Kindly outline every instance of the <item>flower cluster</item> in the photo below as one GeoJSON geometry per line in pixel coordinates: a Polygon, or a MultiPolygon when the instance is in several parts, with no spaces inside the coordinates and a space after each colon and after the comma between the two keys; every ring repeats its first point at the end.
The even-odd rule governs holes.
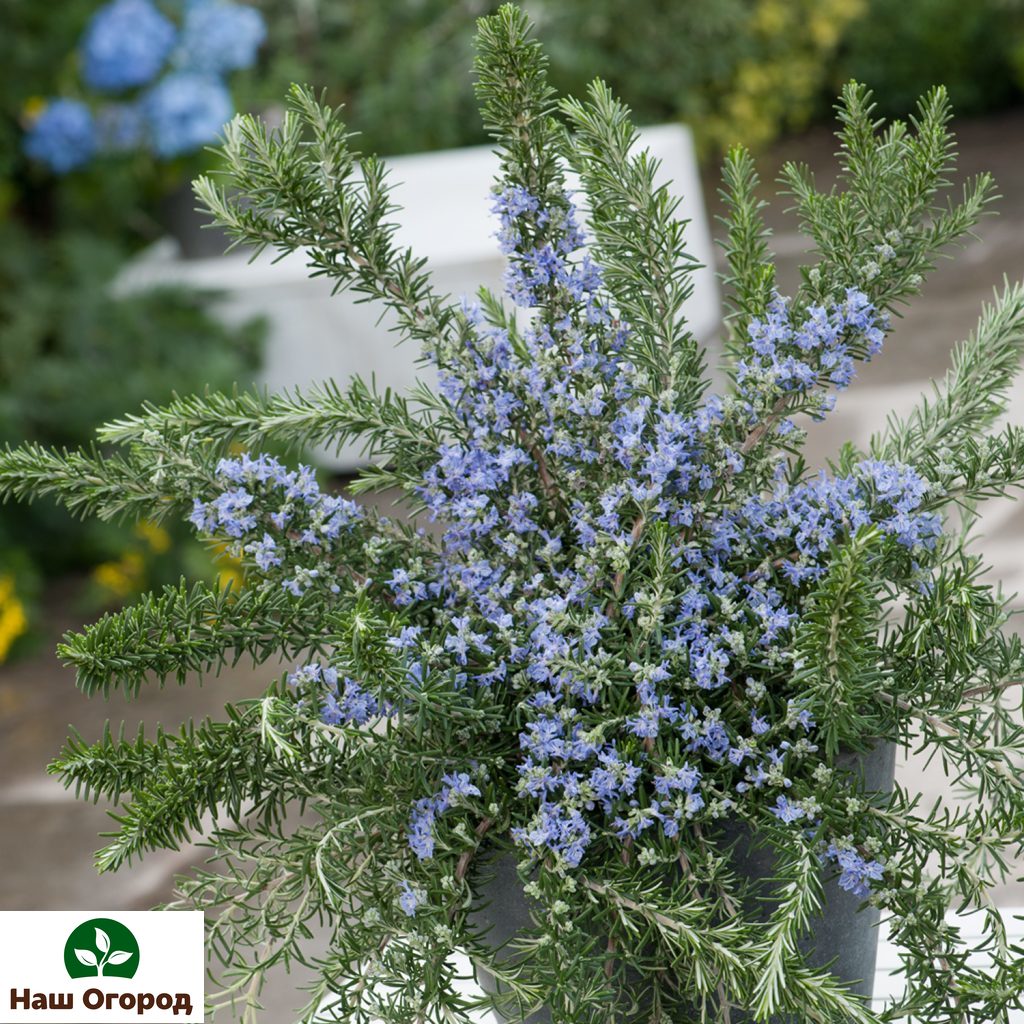
{"type": "Polygon", "coordinates": [[[421,861],[433,857],[435,848],[434,825],[437,818],[453,806],[468,798],[481,795],[481,791],[472,781],[467,772],[449,774],[442,777],[442,788],[434,795],[421,798],[415,803],[410,817],[408,842],[411,849],[421,861]]]}
{"type": "Polygon", "coordinates": [[[174,24],[148,0],[114,0],[101,8],[92,18],[81,43],[83,79],[89,87],[101,92],[120,92],[148,84],[158,75],[175,45],[176,31],[174,24]]]}
{"type": "Polygon", "coordinates": [[[310,697],[315,700],[321,721],[331,726],[346,725],[363,726],[368,722],[388,713],[388,709],[383,705],[358,682],[349,678],[340,679],[337,670],[331,666],[315,662],[306,665],[289,674],[287,680],[288,684],[304,697],[310,697]]]}
{"type": "Polygon", "coordinates": [[[855,357],[869,359],[881,350],[887,321],[879,315],[866,295],[857,289],[848,288],[844,300],[830,307],[812,306],[805,310],[800,321],[794,324],[789,302],[777,293],[769,304],[763,318],[754,318],[749,325],[750,346],[747,355],[738,361],[736,375],[740,394],[751,402],[751,416],[759,417],[784,394],[796,392],[813,395],[820,412],[828,411],[834,403],[834,394],[829,393],[829,385],[841,391],[850,385],[855,373],[855,357]]]}
{"type": "MultiPolygon", "coordinates": [[[[454,610],[446,646],[478,662],[477,683],[522,678],[534,691],[522,704],[530,721],[521,735],[518,794],[536,808],[512,834],[517,843],[568,868],[577,867],[600,828],[635,842],[651,829],[670,839],[694,816],[719,817],[762,792],[779,822],[807,824],[816,817],[814,800],[788,797],[793,775],[812,761],[814,719],[792,699],[781,722],[768,721],[767,686],[751,673],[769,677],[790,664],[801,590],[826,572],[830,546],[872,522],[906,549],[934,544],[941,526],[935,516],[917,512],[928,488],[911,468],[864,461],[851,476],[788,484],[780,464],[772,493],[742,493],[743,439],[773,414],[781,395],[849,385],[854,353],[870,357],[881,345],[884,323],[864,294],[852,289],[830,309],[811,308],[794,324],[788,302],[776,296],[764,320],[751,322],[749,354],[740,365],[737,399],[711,398],[690,415],[638,393],[633,366],[621,356],[629,328],[615,320],[601,296],[601,273],[587,257],[571,258],[583,242],[569,201],[551,211],[519,187],[497,195],[501,248],[511,256],[507,287],[516,304],[561,306],[567,313],[557,322],[534,322],[517,345],[507,330],[477,321],[476,339],[440,377],[470,441],[447,446],[426,474],[422,497],[432,513],[449,524],[436,574],[398,592],[403,602],[441,593],[454,610]],[[640,536],[661,524],[666,528],[668,565],[676,580],[675,595],[609,592],[601,581],[621,578],[640,536]],[[568,529],[554,530],[542,519],[543,496],[519,483],[540,474],[568,496],[568,529]],[[624,629],[646,640],[646,661],[621,664],[613,637],[624,629]],[[525,448],[513,425],[523,421],[540,424],[538,446],[525,448]],[[745,687],[744,717],[737,715],[731,689],[741,680],[745,687]],[[607,484],[594,492],[587,469],[602,466],[607,484]],[[683,752],[682,760],[659,756],[661,744],[683,752]],[[608,724],[621,709],[617,738],[608,736],[608,724]],[[737,492],[732,502],[710,500],[728,488],[737,492]],[[724,769],[732,775],[731,793],[720,785],[724,769]],[[622,709],[623,693],[631,692],[633,710],[622,709]],[[705,790],[701,782],[713,773],[717,788],[705,790]]],[[[421,857],[433,847],[426,830],[437,817],[429,798],[415,814],[414,848],[421,857]]],[[[877,878],[875,864],[862,864],[858,878],[877,878]]],[[[845,885],[858,866],[843,864],[845,885]]]]}
{"type": "Polygon", "coordinates": [[[164,159],[195,151],[216,140],[234,108],[224,78],[233,71],[252,66],[267,32],[262,17],[254,8],[227,0],[194,0],[184,5],[181,26],[176,25],[149,0],[112,0],[97,11],[86,28],[81,45],[83,84],[101,94],[136,93],[128,100],[106,101],[94,110],[80,99],[51,100],[31,122],[25,144],[27,154],[61,175],[85,165],[98,153],[115,153],[145,147],[164,159]]]}
{"type": "Polygon", "coordinates": [[[339,590],[337,558],[333,557],[344,540],[364,523],[363,510],[350,500],[322,492],[312,469],[306,465],[290,471],[273,457],[264,454],[255,459],[245,454],[237,458],[221,460],[217,467],[218,495],[208,500],[195,499],[189,521],[203,534],[227,538],[229,554],[250,559],[257,570],[265,573],[279,566],[286,567],[279,585],[297,597],[314,587],[321,586],[336,594],[339,590]]]}
{"type": "MultiPolygon", "coordinates": [[[[908,466],[864,460],[849,475],[790,480],[782,458],[760,456],[750,439],[780,422],[780,401],[801,397],[804,410],[821,415],[820,393],[850,383],[853,355],[878,352],[885,323],[864,294],[850,288],[829,307],[797,311],[777,295],[762,320],[752,320],[736,394],[682,410],[671,393],[653,398],[628,356],[630,329],[614,315],[566,194],[548,203],[514,187],[495,196],[502,249],[510,256],[507,292],[515,304],[548,310],[524,328],[489,322],[475,306],[463,310],[472,335],[462,348],[432,353],[456,429],[424,472],[418,497],[445,527],[436,557],[408,561],[378,585],[408,623],[391,645],[419,666],[440,655],[452,667],[455,686],[508,692],[521,725],[514,791],[520,807],[510,835],[524,851],[567,870],[578,867],[601,836],[643,852],[646,841],[672,842],[689,823],[755,815],[757,806],[782,826],[818,829],[816,722],[797,694],[787,693],[803,599],[828,570],[831,548],[871,525],[908,554],[935,544],[941,528],[937,516],[921,511],[928,485],[908,466]]],[[[299,596],[330,571],[330,543],[361,521],[355,505],[320,493],[308,471],[289,472],[273,459],[222,462],[222,492],[212,500],[196,500],[192,520],[203,533],[226,535],[262,571],[299,596]]],[[[472,764],[443,776],[439,789],[414,801],[407,844],[420,862],[435,856],[438,828],[451,809],[482,792],[472,764]]],[[[372,712],[362,690],[316,667],[325,721],[364,721],[372,712]]],[[[862,894],[881,868],[848,851],[836,854],[845,887],[862,894]]]]}
{"type": "Polygon", "coordinates": [[[204,73],[191,71],[176,71],[165,76],[146,93],[141,102],[141,112],[148,127],[152,148],[159,157],[168,158],[197,150],[217,138],[223,125],[232,117],[233,109],[230,95],[220,80],[204,73]]]}
{"type": "Polygon", "coordinates": [[[254,8],[235,3],[201,1],[189,4],[181,32],[176,63],[185,69],[210,75],[220,76],[253,66],[266,35],[266,28],[260,13],[254,8]]]}
{"type": "MultiPolygon", "coordinates": [[[[787,391],[850,383],[853,351],[878,352],[883,321],[863,294],[851,289],[831,309],[810,308],[795,325],[786,300],[776,297],[765,320],[751,322],[749,356],[741,365],[739,397],[728,401],[713,397],[691,415],[637,393],[632,365],[620,355],[628,329],[616,321],[600,296],[601,274],[588,258],[572,259],[582,240],[570,203],[549,211],[520,188],[497,196],[502,248],[512,255],[507,291],[518,305],[537,306],[541,288],[548,304],[568,310],[558,323],[536,322],[518,339],[468,313],[479,329],[468,349],[441,371],[442,387],[464,427],[467,440],[446,445],[426,474],[421,496],[433,514],[448,524],[438,565],[415,581],[405,572],[392,581],[400,605],[441,597],[450,611],[444,645],[480,686],[515,679],[534,690],[522,704],[529,721],[521,735],[518,794],[536,808],[512,835],[519,844],[570,868],[577,866],[600,828],[635,841],[650,829],[673,839],[682,823],[702,814],[715,819],[755,796],[785,825],[815,819],[813,800],[788,796],[793,776],[812,761],[814,720],[792,700],[782,721],[769,721],[766,685],[758,680],[790,665],[801,592],[826,572],[830,547],[870,523],[908,549],[934,544],[941,526],[935,516],[918,511],[928,487],[911,468],[865,461],[849,476],[787,483],[780,464],[771,493],[744,493],[742,443],[787,391]],[[610,593],[603,581],[620,578],[642,533],[665,527],[667,565],[675,580],[674,594],[610,593]],[[539,475],[568,496],[568,524],[557,530],[540,513],[548,502],[525,482],[539,475]],[[624,663],[614,653],[623,630],[645,641],[646,660],[624,663]],[[529,449],[515,429],[517,421],[539,424],[539,442],[529,449]],[[594,490],[587,468],[603,466],[604,487],[594,490]],[[748,697],[738,715],[732,687],[739,681],[748,697]],[[660,757],[660,745],[683,751],[681,760],[660,757]],[[615,739],[607,726],[621,711],[615,739]],[[712,504],[728,488],[736,497],[712,504]],[[715,789],[701,787],[713,770],[715,789]]],[[[437,797],[418,804],[410,842],[420,858],[431,851],[437,797]]]]}
{"type": "Polygon", "coordinates": [[[869,897],[871,890],[871,883],[882,879],[884,872],[884,865],[876,860],[864,857],[852,844],[830,842],[824,855],[826,859],[837,864],[841,871],[838,884],[845,890],[861,898],[869,897]]]}

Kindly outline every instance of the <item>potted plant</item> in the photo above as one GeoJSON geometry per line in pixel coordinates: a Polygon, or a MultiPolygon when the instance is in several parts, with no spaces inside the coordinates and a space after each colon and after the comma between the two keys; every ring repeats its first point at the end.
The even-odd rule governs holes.
{"type": "Polygon", "coordinates": [[[1024,291],[1008,287],[957,351],[947,379],[908,418],[890,421],[865,452],[845,445],[827,473],[808,474],[799,455],[805,433],[885,340],[891,310],[916,292],[939,251],[971,229],[992,194],[985,176],[945,203],[953,151],[944,91],[930,93],[912,127],[876,124],[866,90],[851,83],[839,103],[842,183],[826,194],[793,165],[782,178],[815,249],[794,296],[777,294],[751,157],[736,148],[724,163],[730,391],[708,397],[701,351],[679,315],[692,266],[672,203],[634,139],[627,110],[598,82],[584,100],[556,100],[524,15],[510,5],[479,24],[477,90],[502,162],[494,193],[499,245],[508,256],[507,303],[486,291],[461,304],[437,293],[417,255],[394,246],[385,166],[370,156],[357,163],[340,115],[297,87],[279,130],[240,117],[226,131],[227,184],[200,178],[196,193],[226,231],[257,248],[308,252],[312,269],[392,311],[398,332],[439,372],[439,387],[396,396],[358,380],[287,395],[209,394],[150,408],[100,429],[101,451],[8,450],[0,460],[0,490],[23,500],[51,494],[82,515],[188,516],[200,534],[246,559],[248,584],[239,592],[181,583],[67,638],[59,650],[88,694],[211,673],[236,658],[300,660],[264,693],[177,734],[71,741],[52,770],[87,796],[118,800],[117,830],[98,858],[103,871],[204,834],[215,864],[180,881],[180,899],[208,913],[210,955],[225,967],[215,1008],[240,999],[254,1018],[266,972],[298,962],[316,969],[303,1021],[465,1021],[492,1004],[510,1021],[880,1021],[862,995],[865,969],[835,960],[883,911],[902,956],[907,995],[884,1019],[1003,1021],[1021,1003],[1024,969],[988,893],[1021,842],[1023,733],[1010,705],[1023,674],[1020,641],[1003,631],[1008,611],[963,540],[978,503],[1024,479],[1024,433],[997,425],[1024,342],[1024,291]],[[398,498],[438,525],[392,517],[319,487],[312,472],[258,452],[262,443],[335,444],[361,437],[374,459],[352,490],[398,498]],[[975,795],[969,806],[925,808],[890,779],[892,744],[929,748],[975,795]],[[983,918],[983,969],[945,914],[952,906],[983,918]],[[582,180],[590,247],[563,177],[568,165],[582,180]],[[460,989],[457,947],[490,995],[460,989]],[[518,913],[508,944],[486,926],[518,913]],[[314,923],[327,923],[326,948],[311,943],[314,923]]]}

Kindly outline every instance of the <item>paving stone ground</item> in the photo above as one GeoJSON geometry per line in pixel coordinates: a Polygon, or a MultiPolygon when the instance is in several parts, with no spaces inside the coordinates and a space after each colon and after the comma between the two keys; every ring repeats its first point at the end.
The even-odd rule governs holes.
{"type": "MultiPolygon", "coordinates": [[[[70,722],[89,739],[99,737],[105,719],[125,720],[131,730],[141,721],[172,726],[191,716],[217,715],[225,702],[255,694],[278,669],[238,666],[201,686],[148,688],[135,703],[88,701],[74,689],[72,677],[49,653],[63,629],[80,624],[64,587],[50,594],[50,632],[41,654],[0,670],[0,909],[136,909],[154,906],[169,897],[172,877],[202,856],[196,849],[150,855],[143,863],[116,875],[96,876],[91,856],[109,822],[102,808],[77,802],[45,773],[46,764],[59,749],[70,722]]],[[[963,173],[994,172],[1003,198],[954,262],[944,261],[891,337],[882,358],[866,368],[827,423],[817,429],[808,446],[812,460],[821,463],[846,437],[863,442],[882,424],[887,413],[908,408],[932,378],[945,373],[950,348],[970,331],[982,306],[1007,275],[1012,281],[1024,276],[1024,111],[959,125],[963,173]]],[[[1024,520],[1020,508],[1007,500],[989,508],[978,543],[1009,592],[1024,591],[1024,520]]],[[[769,183],[784,159],[806,160],[825,184],[832,178],[834,141],[827,131],[817,131],[779,146],[762,160],[762,177],[769,183]]],[[[783,292],[794,287],[805,243],[781,202],[769,214],[780,266],[779,283],[783,292]]],[[[899,767],[901,784],[922,793],[927,803],[951,788],[939,765],[904,756],[899,767]]],[[[286,979],[267,995],[268,1021],[286,1021],[294,999],[292,982],[286,979]]],[[[1024,905],[1024,885],[1009,883],[997,894],[1004,905],[1024,905]]],[[[1017,387],[1011,409],[1018,420],[1024,407],[1024,387],[1017,387]]],[[[707,189],[709,207],[717,209],[712,186],[707,189]]]]}

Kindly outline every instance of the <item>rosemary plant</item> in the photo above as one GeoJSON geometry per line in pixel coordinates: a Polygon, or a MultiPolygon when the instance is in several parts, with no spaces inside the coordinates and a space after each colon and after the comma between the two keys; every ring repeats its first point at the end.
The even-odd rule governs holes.
{"type": "Polygon", "coordinates": [[[1020,690],[1024,659],[1004,602],[965,543],[979,503],[1024,481],[1024,432],[999,425],[1024,342],[1024,290],[1007,286],[958,349],[947,377],[906,419],[891,418],[864,452],[846,444],[826,474],[806,471],[801,442],[887,335],[890,312],[917,292],[939,253],[975,226],[993,192],[984,175],[947,200],[954,148],[944,90],[930,92],[911,124],[876,122],[867,90],[851,83],[839,103],[842,181],[822,193],[802,166],[785,166],[781,182],[815,248],[794,296],[778,295],[752,158],[737,147],[723,167],[729,388],[708,396],[701,350],[681,315],[693,266],[674,207],[621,104],[597,81],[584,99],[556,99],[524,16],[511,5],[479,23],[476,90],[501,159],[493,197],[499,243],[508,260],[507,293],[454,302],[436,292],[422,260],[395,245],[386,167],[355,152],[340,114],[297,87],[279,130],[239,117],[226,130],[227,182],[197,181],[198,197],[241,244],[308,255],[313,271],[389,310],[398,336],[421,349],[428,382],[400,397],[358,380],[286,395],[216,394],[182,398],[102,427],[96,450],[10,449],[0,459],[1,492],[25,500],[51,495],[83,516],[188,516],[199,534],[245,558],[249,580],[240,593],[181,583],[66,638],[59,650],[88,694],[207,674],[241,658],[297,665],[260,695],[180,732],[71,741],[52,770],[83,795],[121,804],[101,870],[204,836],[213,863],[180,882],[181,900],[208,913],[210,956],[224,985],[213,1006],[241,1000],[254,1020],[268,971],[300,964],[316,969],[303,1021],[461,1022],[497,998],[514,1019],[545,1005],[555,1022],[737,1020],[990,1022],[1023,1005],[1024,951],[1011,945],[989,894],[1022,846],[1020,690]],[[884,913],[901,953],[906,999],[878,1016],[798,945],[821,910],[823,878],[831,878],[884,913]],[[841,755],[889,741],[935,755],[972,799],[926,809],[905,790],[869,792],[841,755]],[[372,459],[352,491],[396,493],[415,516],[391,518],[319,487],[312,472],[259,453],[260,445],[344,444],[362,438],[372,459]],[[475,924],[488,863],[512,855],[536,913],[509,960],[475,924]],[[728,836],[738,822],[774,851],[774,899],[754,910],[728,836]],[[501,997],[466,995],[454,950],[501,981],[501,997]],[[984,943],[974,950],[946,915],[951,908],[978,915],[984,943]],[[567,167],[580,175],[587,230],[564,181],[567,167]]]}

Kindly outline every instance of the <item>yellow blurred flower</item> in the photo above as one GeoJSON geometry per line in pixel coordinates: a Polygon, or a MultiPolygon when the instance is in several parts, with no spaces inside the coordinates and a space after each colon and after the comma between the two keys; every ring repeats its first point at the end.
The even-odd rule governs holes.
{"type": "Polygon", "coordinates": [[[144,579],[145,560],[139,552],[128,551],[119,559],[102,563],[96,566],[91,574],[94,581],[116,598],[123,598],[139,591],[142,587],[144,579]]]}
{"type": "Polygon", "coordinates": [[[23,115],[27,120],[32,121],[40,115],[47,106],[47,101],[44,97],[38,96],[33,96],[26,100],[23,107],[23,115]]]}
{"type": "Polygon", "coordinates": [[[241,560],[232,553],[231,548],[228,544],[220,543],[211,545],[210,549],[214,557],[217,569],[216,582],[217,588],[222,590],[230,587],[233,594],[241,590],[244,584],[244,572],[241,560]]]}
{"type": "Polygon", "coordinates": [[[135,535],[147,543],[151,551],[157,554],[164,554],[170,549],[172,542],[171,536],[164,528],[149,520],[141,520],[134,528],[135,535]]]}
{"type": "Polygon", "coordinates": [[[240,590],[244,583],[244,576],[240,568],[228,565],[218,569],[216,580],[216,585],[218,589],[225,590],[230,586],[232,593],[236,593],[240,590]]]}
{"type": "Polygon", "coordinates": [[[696,126],[703,138],[721,151],[738,142],[755,149],[772,140],[783,130],[803,128],[814,109],[816,99],[825,80],[829,62],[847,26],[866,11],[866,0],[756,0],[751,20],[755,51],[749,58],[739,64],[725,90],[717,115],[696,126]]]}
{"type": "Polygon", "coordinates": [[[0,578],[0,664],[5,660],[15,640],[27,631],[28,623],[24,607],[16,593],[13,577],[5,575],[0,578]]]}

